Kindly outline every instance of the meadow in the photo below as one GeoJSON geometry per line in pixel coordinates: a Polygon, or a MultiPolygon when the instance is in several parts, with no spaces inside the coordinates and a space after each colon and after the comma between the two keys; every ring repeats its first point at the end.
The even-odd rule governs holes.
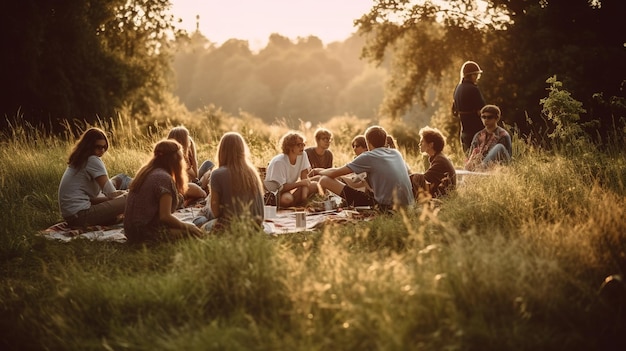
{"type": "MultiPolygon", "coordinates": [[[[588,350],[624,349],[625,286],[616,281],[601,290],[605,278],[623,274],[626,264],[626,159],[623,136],[602,147],[583,141],[575,152],[547,151],[515,138],[513,163],[497,169],[488,177],[466,177],[455,192],[440,201],[423,200],[405,211],[354,224],[334,224],[314,232],[274,236],[237,225],[222,235],[149,246],[77,240],[65,244],[40,238],[35,233],[61,220],[57,203],[57,187],[74,140],[69,131],[53,137],[33,127],[15,125],[0,138],[0,278],[0,348],[4,350],[588,350]]],[[[103,158],[111,175],[122,172],[132,175],[149,156],[152,143],[164,136],[167,125],[141,127],[127,120],[103,121],[100,126],[111,133],[111,147],[103,158]]],[[[266,126],[252,119],[217,122],[209,117],[189,126],[199,146],[199,160],[212,159],[224,125],[241,132],[249,142],[255,163],[263,166],[277,151],[272,147],[286,128],[280,125],[266,126]]],[[[344,118],[325,126],[336,132],[332,148],[338,165],[351,159],[350,139],[364,129],[360,122],[344,118]]],[[[423,171],[423,159],[417,152],[400,147],[413,171],[423,171]]],[[[302,128],[310,142],[314,128],[303,124],[302,128]]],[[[461,157],[452,155],[459,166],[461,157]]]]}

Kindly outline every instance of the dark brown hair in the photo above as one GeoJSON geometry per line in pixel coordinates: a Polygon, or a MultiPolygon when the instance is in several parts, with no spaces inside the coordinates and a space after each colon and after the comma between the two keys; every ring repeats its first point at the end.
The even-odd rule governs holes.
{"type": "Polygon", "coordinates": [[[104,140],[106,144],[105,149],[106,151],[110,145],[105,132],[98,128],[92,127],[83,132],[76,144],[74,146],[70,154],[67,164],[77,170],[82,168],[86,164],[88,157],[94,155],[95,146],[95,142],[99,140],[104,140]]]}
{"type": "Polygon", "coordinates": [[[436,153],[440,153],[443,149],[445,145],[445,139],[442,133],[436,128],[432,128],[427,126],[420,129],[419,134],[424,141],[428,143],[433,143],[433,147],[436,153]]]}
{"type": "Polygon", "coordinates": [[[378,126],[372,126],[367,129],[365,133],[365,137],[369,146],[371,146],[370,150],[380,147],[384,147],[386,144],[387,133],[382,127],[378,126]]]}

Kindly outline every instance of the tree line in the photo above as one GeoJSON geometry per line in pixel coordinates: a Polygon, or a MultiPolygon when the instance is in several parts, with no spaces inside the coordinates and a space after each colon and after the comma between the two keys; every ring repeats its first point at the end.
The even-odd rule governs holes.
{"type": "Polygon", "coordinates": [[[257,53],[251,52],[246,41],[231,40],[217,47],[201,34],[177,31],[168,0],[97,0],[86,2],[77,0],[47,1],[24,0],[10,3],[0,15],[1,46],[5,49],[0,76],[5,85],[0,104],[4,127],[9,120],[53,126],[59,120],[92,120],[110,117],[122,110],[138,120],[149,121],[157,112],[165,114],[178,110],[154,106],[182,103],[191,111],[213,104],[232,114],[245,111],[269,121],[280,119],[322,121],[334,115],[348,114],[363,118],[390,116],[439,125],[454,136],[456,124],[449,111],[460,64],[469,59],[479,62],[485,73],[479,83],[487,101],[501,106],[505,123],[516,128],[522,135],[539,138],[552,128],[539,102],[547,93],[547,80],[554,75],[583,106],[580,123],[595,135],[601,136],[616,130],[623,132],[626,107],[624,92],[626,77],[625,33],[621,18],[626,11],[626,2],[618,0],[500,0],[415,3],[398,0],[375,0],[371,10],[356,21],[359,34],[343,42],[324,44],[316,37],[289,39],[277,34],[271,36],[268,45],[257,53]]]}
{"type": "Polygon", "coordinates": [[[251,51],[247,41],[232,39],[219,46],[212,43],[201,33],[196,31],[187,38],[178,38],[173,65],[176,81],[174,93],[190,111],[201,109],[210,104],[214,104],[231,114],[236,115],[241,111],[246,111],[270,123],[278,119],[297,125],[300,120],[315,123],[323,122],[334,116],[346,114],[363,118],[376,118],[383,96],[386,68],[376,67],[359,58],[365,40],[355,35],[342,42],[336,42],[325,45],[319,38],[312,36],[292,40],[277,33],[270,36],[267,45],[256,54],[251,51]]]}

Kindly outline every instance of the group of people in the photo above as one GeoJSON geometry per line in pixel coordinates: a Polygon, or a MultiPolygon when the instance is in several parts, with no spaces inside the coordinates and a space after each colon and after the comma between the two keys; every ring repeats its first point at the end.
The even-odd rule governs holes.
{"type": "MultiPolygon", "coordinates": [[[[202,236],[207,233],[192,223],[182,221],[172,214],[191,200],[205,197],[210,193],[210,206],[214,219],[211,223],[214,228],[224,227],[233,218],[246,214],[252,224],[260,225],[263,220],[263,185],[256,169],[251,162],[249,150],[245,141],[239,133],[230,132],[223,135],[218,146],[217,156],[219,167],[211,172],[214,163],[207,160],[198,168],[195,160],[197,151],[187,129],[181,126],[171,130],[167,138],[155,143],[151,159],[142,166],[128,183],[127,190],[117,189],[124,183],[109,179],[107,170],[101,158],[110,146],[106,133],[98,128],[90,128],[82,134],[70,154],[67,167],[61,179],[58,190],[59,204],[62,216],[71,227],[79,227],[115,224],[123,218],[125,234],[130,242],[140,242],[170,240],[188,236],[202,236]]],[[[113,178],[124,179],[117,176],[113,178]]]]}
{"type": "Polygon", "coordinates": [[[495,163],[500,163],[510,161],[512,154],[512,144],[510,135],[506,130],[497,125],[501,118],[501,112],[498,106],[486,103],[477,83],[483,72],[477,63],[472,61],[466,61],[462,66],[460,72],[460,80],[454,91],[452,113],[460,120],[460,139],[463,150],[467,155],[465,169],[471,171],[483,170],[495,163]]]}
{"type": "MultiPolygon", "coordinates": [[[[167,137],[155,144],[151,159],[138,170],[134,178],[119,174],[111,179],[101,158],[109,148],[109,142],[105,132],[98,128],[90,128],[83,133],[70,153],[66,169],[60,181],[58,197],[62,216],[70,226],[78,227],[113,224],[123,218],[125,233],[129,240],[138,242],[204,235],[204,231],[194,224],[179,220],[172,213],[195,200],[206,198],[211,221],[202,228],[216,230],[227,227],[234,218],[246,218],[258,226],[264,219],[264,199],[270,184],[274,185],[276,205],[281,207],[304,206],[310,197],[317,193],[324,195],[331,192],[341,197],[348,206],[368,206],[387,211],[412,205],[419,196],[440,197],[456,187],[456,171],[454,165],[443,153],[445,138],[437,128],[425,127],[420,130],[420,152],[428,156],[429,166],[424,173],[411,173],[393,138],[380,126],[370,126],[364,133],[353,138],[351,145],[355,155],[354,160],[336,168],[330,147],[333,135],[329,130],[320,127],[314,134],[316,145],[306,148],[306,140],[300,132],[290,130],[280,138],[279,145],[282,152],[271,159],[263,180],[251,160],[249,147],[240,133],[228,132],[221,137],[217,150],[218,169],[209,159],[198,166],[195,143],[184,125],[170,130],[167,137]]],[[[475,62],[467,61],[461,69],[461,80],[454,93],[454,110],[461,123],[461,142],[468,157],[464,167],[468,170],[482,170],[494,163],[510,160],[511,155],[511,137],[499,124],[501,110],[496,105],[486,105],[476,83],[483,72],[475,62]],[[483,123],[479,130],[477,120],[483,123]]]]}
{"type": "Polygon", "coordinates": [[[280,192],[276,203],[281,207],[302,206],[308,198],[317,193],[326,194],[327,190],[342,197],[348,206],[373,206],[383,210],[411,205],[414,201],[408,172],[402,155],[396,149],[387,147],[387,133],[381,126],[372,126],[367,129],[364,135],[355,137],[351,144],[356,156],[354,160],[339,168],[333,168],[333,156],[329,148],[333,134],[322,127],[315,131],[316,146],[305,149],[306,143],[304,136],[296,131],[287,132],[279,141],[283,152],[272,159],[267,168],[265,182],[274,182],[280,185],[280,192]],[[363,181],[364,177],[358,175],[366,175],[368,181],[363,181]],[[354,174],[353,178],[347,177],[354,174]]]}

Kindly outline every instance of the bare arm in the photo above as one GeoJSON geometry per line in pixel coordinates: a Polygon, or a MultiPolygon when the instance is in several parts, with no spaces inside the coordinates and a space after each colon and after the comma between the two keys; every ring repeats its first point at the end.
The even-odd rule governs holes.
{"type": "Polygon", "coordinates": [[[319,169],[315,169],[314,172],[318,175],[327,176],[334,179],[335,178],[348,174],[353,173],[353,172],[349,167],[345,166],[339,168],[319,169]]]}
{"type": "Polygon", "coordinates": [[[362,178],[355,174],[343,176],[339,177],[344,181],[344,183],[352,188],[357,189],[366,189],[372,191],[372,189],[370,188],[368,183],[362,178]]]}
{"type": "Polygon", "coordinates": [[[95,178],[96,182],[97,182],[100,188],[106,196],[106,199],[102,199],[102,201],[96,200],[96,203],[107,201],[115,198],[126,193],[122,190],[116,190],[115,188],[109,179],[107,175],[102,175],[95,178]]]}
{"type": "MultiPolygon", "coordinates": [[[[283,184],[283,189],[282,187],[281,192],[289,191],[295,189],[295,188],[299,188],[307,186],[307,187],[311,184],[311,180],[307,177],[303,178],[305,179],[300,179],[300,180],[294,183],[287,183],[283,184]]],[[[305,170],[301,172],[307,173],[309,173],[305,170]]]]}
{"type": "Polygon", "coordinates": [[[162,194],[159,200],[159,220],[169,228],[187,230],[191,234],[198,236],[202,236],[203,234],[202,230],[201,230],[192,223],[187,223],[180,220],[171,214],[171,210],[172,202],[172,198],[171,194],[162,194]]]}

